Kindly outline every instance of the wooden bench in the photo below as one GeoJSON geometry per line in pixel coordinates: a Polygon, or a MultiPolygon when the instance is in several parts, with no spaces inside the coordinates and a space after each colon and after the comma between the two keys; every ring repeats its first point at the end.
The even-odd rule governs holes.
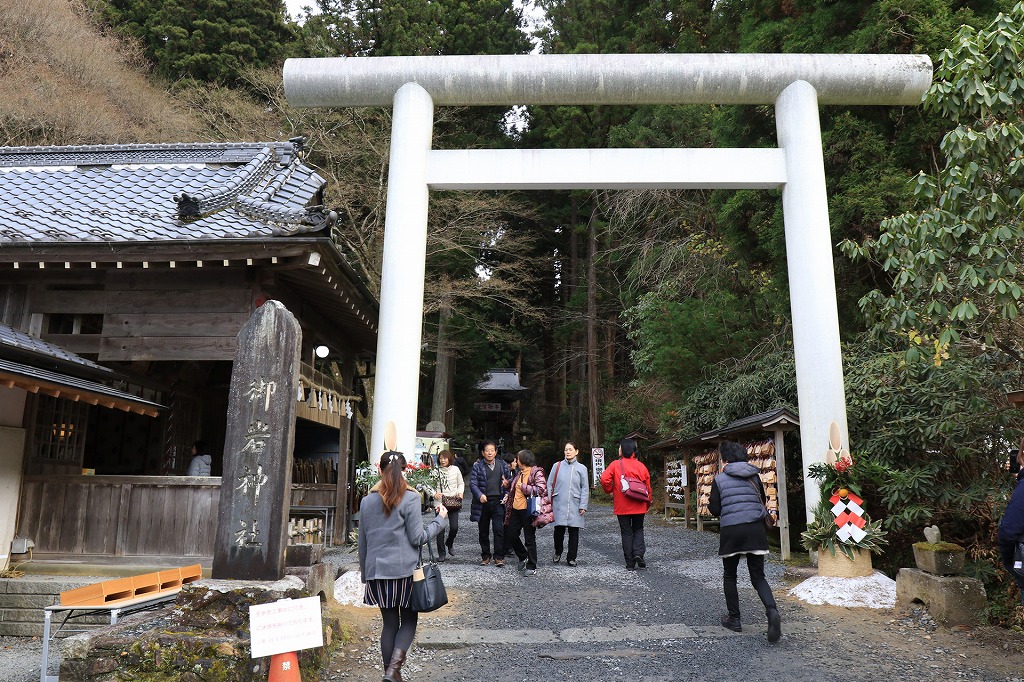
{"type": "Polygon", "coordinates": [[[200,563],[187,567],[170,569],[136,576],[107,580],[60,593],[60,604],[44,607],[44,624],[41,673],[40,682],[58,682],[59,676],[48,676],[48,657],[50,640],[60,632],[81,632],[88,628],[64,629],[70,619],[99,615],[109,616],[109,624],[116,624],[121,615],[156,608],[165,603],[173,600],[184,585],[202,578],[202,569],[200,563]],[[56,631],[51,634],[52,615],[61,612],[65,615],[56,631]]]}

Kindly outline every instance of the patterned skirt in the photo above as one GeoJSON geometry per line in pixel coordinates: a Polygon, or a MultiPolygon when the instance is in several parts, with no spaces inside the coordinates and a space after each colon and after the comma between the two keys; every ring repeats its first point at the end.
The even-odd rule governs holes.
{"type": "Polygon", "coordinates": [[[375,579],[368,580],[365,584],[364,597],[364,604],[381,608],[410,608],[413,581],[411,576],[403,578],[375,579]]]}

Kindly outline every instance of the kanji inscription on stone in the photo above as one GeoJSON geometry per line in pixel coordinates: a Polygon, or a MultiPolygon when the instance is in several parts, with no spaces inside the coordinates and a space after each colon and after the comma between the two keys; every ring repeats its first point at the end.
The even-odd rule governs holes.
{"type": "Polygon", "coordinates": [[[284,554],[291,482],[291,460],[294,442],[295,402],[300,363],[301,329],[294,317],[280,302],[270,300],[263,304],[251,317],[239,333],[230,386],[217,536],[211,576],[218,579],[279,580],[284,576],[284,554]]]}

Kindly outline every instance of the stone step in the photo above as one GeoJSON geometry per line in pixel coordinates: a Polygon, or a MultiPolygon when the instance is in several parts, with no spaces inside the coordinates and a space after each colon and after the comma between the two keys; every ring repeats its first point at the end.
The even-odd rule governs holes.
{"type": "MultiPolygon", "coordinates": [[[[487,645],[504,645],[511,641],[521,644],[535,644],[544,645],[560,643],[570,644],[580,643],[643,641],[659,641],[685,639],[755,636],[764,637],[766,623],[754,621],[743,625],[743,633],[736,633],[719,626],[692,626],[680,623],[652,625],[627,624],[615,627],[571,628],[559,631],[540,629],[517,630],[424,628],[417,632],[416,643],[418,647],[443,649],[487,645]]],[[[823,624],[814,622],[783,623],[783,636],[807,633],[816,633],[824,629],[823,624]]]]}
{"type": "MultiPolygon", "coordinates": [[[[75,589],[103,579],[94,576],[86,577],[28,575],[20,578],[0,578],[0,636],[43,636],[44,607],[58,603],[62,591],[75,589]]],[[[95,622],[91,619],[82,622],[95,622]]]]}

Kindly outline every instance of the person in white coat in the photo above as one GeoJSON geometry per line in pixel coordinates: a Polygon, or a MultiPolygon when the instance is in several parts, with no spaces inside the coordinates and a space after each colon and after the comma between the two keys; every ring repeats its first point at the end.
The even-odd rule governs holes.
{"type": "Polygon", "coordinates": [[[212,456],[206,442],[202,440],[198,440],[193,444],[191,452],[192,454],[187,474],[189,476],[211,476],[212,456]]]}
{"type": "Polygon", "coordinates": [[[448,525],[447,538],[444,530],[436,537],[439,560],[444,561],[447,555],[454,555],[453,545],[458,531],[458,522],[465,491],[465,482],[460,469],[455,463],[455,458],[452,452],[446,449],[439,452],[437,456],[438,462],[436,485],[433,496],[437,507],[444,506],[448,509],[448,525]]]}
{"type": "Polygon", "coordinates": [[[580,529],[584,526],[584,519],[589,503],[589,480],[587,467],[578,461],[578,451],[574,443],[570,441],[564,445],[564,459],[554,464],[548,477],[548,488],[554,516],[554,563],[560,563],[562,556],[565,536],[567,529],[569,538],[566,565],[572,567],[577,566],[577,559],[580,529]]]}

